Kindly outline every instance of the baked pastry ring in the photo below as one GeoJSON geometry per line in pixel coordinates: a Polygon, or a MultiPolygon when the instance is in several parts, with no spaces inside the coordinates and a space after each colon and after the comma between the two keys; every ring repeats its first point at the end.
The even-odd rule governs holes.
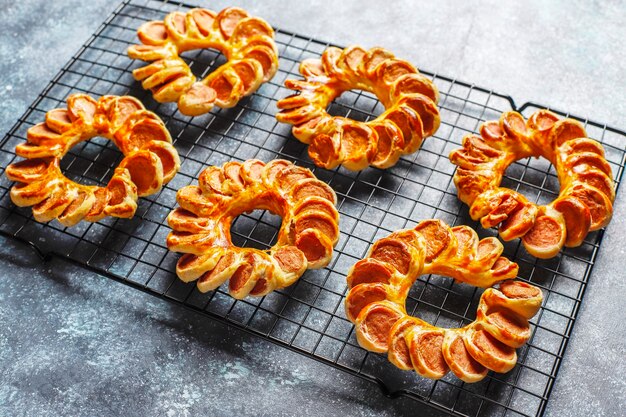
{"type": "Polygon", "coordinates": [[[484,378],[489,370],[502,373],[507,372],[515,366],[517,359],[515,348],[522,346],[531,336],[528,320],[536,314],[542,303],[542,290],[524,282],[509,280],[517,275],[518,265],[501,256],[502,244],[495,238],[478,239],[476,232],[468,226],[449,227],[440,220],[425,220],[412,229],[402,230],[375,242],[367,257],[354,265],[347,276],[349,290],[345,302],[346,316],[354,323],[357,341],[366,350],[388,354],[388,359],[399,368],[406,370],[414,369],[419,375],[434,379],[442,378],[450,370],[464,382],[476,382],[484,378]],[[488,287],[481,296],[475,321],[462,328],[452,329],[438,328],[406,313],[405,302],[410,288],[419,275],[432,273],[450,276],[458,281],[481,287],[488,287]],[[498,290],[490,286],[501,280],[498,290]]]}
{"type": "Polygon", "coordinates": [[[309,155],[316,165],[324,168],[331,169],[341,164],[348,169],[356,171],[371,165],[378,168],[387,168],[394,165],[402,155],[417,151],[426,137],[433,135],[440,125],[440,117],[436,104],[438,100],[438,91],[434,84],[407,61],[395,58],[391,52],[381,48],[374,48],[367,51],[357,45],[342,50],[331,46],[323,52],[321,59],[314,58],[303,60],[299,69],[305,80],[286,80],[284,85],[300,93],[280,100],[276,105],[281,110],[276,116],[279,121],[294,125],[292,132],[297,139],[309,145],[309,155]],[[353,89],[359,89],[374,93],[387,110],[375,119],[368,122],[360,122],[343,117],[331,116],[326,110],[330,103],[344,92],[353,89]]]}
{"type": "Polygon", "coordinates": [[[135,79],[142,82],[143,88],[151,90],[156,101],[161,102],[178,102],[179,109],[183,114],[193,116],[209,112],[216,105],[223,108],[233,107],[243,97],[252,94],[260,85],[273,77],[278,67],[278,54],[274,39],[274,31],[266,21],[257,17],[250,17],[244,9],[230,6],[217,14],[209,9],[193,9],[186,13],[176,11],[167,15],[163,21],[153,21],[143,24],[138,30],[138,37],[143,44],[129,47],[128,54],[130,58],[155,62],[133,71],[135,79]],[[186,51],[206,48],[216,49],[223,53],[228,61],[203,79],[198,82],[187,64],[179,55],[186,51]]]}
{"type": "Polygon", "coordinates": [[[240,300],[248,295],[262,296],[276,289],[291,285],[308,269],[322,268],[328,264],[339,235],[335,193],[328,185],[314,177],[311,171],[284,160],[274,160],[267,164],[255,159],[242,162],[229,162],[220,167],[213,166],[204,170],[200,175],[197,186],[185,186],[177,192],[177,202],[181,206],[168,215],[168,221],[173,230],[167,237],[167,245],[170,250],[186,253],[178,260],[176,271],[180,279],[186,282],[197,280],[197,287],[202,292],[215,289],[229,279],[229,293],[240,300]],[[231,240],[230,225],[238,215],[255,209],[265,209],[282,217],[282,223],[276,244],[268,250],[234,246],[231,240]]]}
{"type": "Polygon", "coordinates": [[[65,226],[71,226],[82,220],[94,222],[108,216],[124,218],[131,218],[137,209],[137,196],[147,196],[159,191],[164,183],[169,182],[178,171],[180,164],[179,157],[166,127],[158,116],[144,108],[141,102],[130,96],[103,96],[97,101],[85,94],[73,94],[67,98],[67,108],[47,111],[45,122],[32,126],[27,132],[27,142],[16,145],[16,155],[27,159],[7,166],[5,173],[10,180],[18,182],[10,191],[10,197],[17,206],[33,206],[33,216],[37,221],[44,222],[56,219],[65,226]],[[124,153],[124,158],[114,172],[106,187],[82,185],[70,180],[61,172],[60,161],[74,145],[100,135],[111,140],[124,153]]]}
{"type": "Polygon", "coordinates": [[[481,136],[468,135],[463,138],[463,148],[450,152],[450,161],[458,166],[454,178],[459,198],[470,207],[470,216],[475,220],[480,220],[484,228],[499,226],[500,237],[506,241],[521,237],[526,250],[532,255],[539,258],[550,258],[557,255],[563,246],[574,247],[581,245],[588,233],[606,226],[612,217],[615,194],[611,168],[604,156],[604,148],[596,141],[588,138],[582,123],[572,119],[561,119],[549,110],[538,110],[527,121],[517,112],[503,113],[499,121],[485,122],[480,129],[481,136]],[[560,185],[560,195],[548,205],[538,205],[529,201],[520,193],[500,186],[506,168],[515,161],[532,156],[547,158],[555,168],[560,185]]]}

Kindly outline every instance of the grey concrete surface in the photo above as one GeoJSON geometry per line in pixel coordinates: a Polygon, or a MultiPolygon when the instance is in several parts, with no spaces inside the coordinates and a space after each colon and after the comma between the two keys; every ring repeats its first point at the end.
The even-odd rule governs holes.
{"type": "MultiPolygon", "coordinates": [[[[229,415],[438,415],[407,399],[391,400],[382,396],[377,387],[243,333],[198,317],[184,310],[59,261],[43,264],[25,247],[0,238],[0,416],[229,415]]],[[[427,69],[511,94],[519,104],[532,99],[625,129],[626,35],[626,4],[622,1],[593,2],[571,1],[506,3],[469,1],[391,2],[364,1],[322,1],[212,2],[204,5],[217,10],[235,3],[279,27],[343,44],[381,45],[427,69]]],[[[624,337],[626,283],[623,265],[626,206],[623,188],[616,199],[614,220],[610,224],[546,413],[550,416],[623,416],[626,409],[626,345],[624,337]]],[[[4,134],[50,80],[117,4],[108,0],[77,1],[1,1],[0,10],[3,26],[0,36],[0,135],[4,134]]]]}

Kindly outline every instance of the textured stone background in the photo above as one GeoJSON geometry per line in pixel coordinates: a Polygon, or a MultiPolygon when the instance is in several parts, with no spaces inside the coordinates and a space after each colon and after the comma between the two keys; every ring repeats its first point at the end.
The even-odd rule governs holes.
{"type": "MultiPolygon", "coordinates": [[[[27,247],[0,239],[0,416],[233,415],[362,415],[366,416],[431,415],[423,406],[406,399],[391,400],[382,396],[377,387],[241,332],[234,330],[60,261],[42,265],[27,247]]],[[[361,1],[256,2],[215,1],[204,5],[217,10],[232,4],[241,5],[276,26],[342,44],[383,45],[424,68],[511,94],[518,103],[537,101],[625,129],[626,93],[625,3],[621,1],[592,2],[570,1],[508,3],[467,1],[393,2],[361,1]]],[[[626,408],[626,346],[624,339],[626,280],[623,266],[626,205],[622,189],[617,198],[615,216],[608,229],[546,415],[551,416],[621,416],[626,408]]],[[[0,103],[0,135],[4,135],[51,78],[118,4],[105,0],[78,1],[0,0],[0,103]]]]}

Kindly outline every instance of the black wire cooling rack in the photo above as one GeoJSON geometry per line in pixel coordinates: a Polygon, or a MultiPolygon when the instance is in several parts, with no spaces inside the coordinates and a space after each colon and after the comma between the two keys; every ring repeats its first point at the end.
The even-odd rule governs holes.
{"type": "MultiPolygon", "coordinates": [[[[352,325],[344,316],[345,275],[349,267],[364,256],[373,241],[398,229],[410,227],[425,218],[440,218],[453,225],[469,224],[483,236],[495,235],[469,218],[467,207],[458,201],[452,179],[454,167],[446,157],[466,133],[475,132],[482,121],[497,118],[503,111],[517,109],[527,116],[542,105],[528,103],[518,108],[510,97],[426,71],[441,91],[440,105],[442,124],[435,136],[427,139],[419,151],[400,160],[396,166],[386,170],[368,169],[356,174],[341,168],[331,171],[316,168],[307,157],[306,147],[290,135],[290,126],[275,122],[276,100],[291,94],[283,85],[285,78],[299,78],[298,63],[305,58],[318,56],[330,44],[277,29],[276,34],[281,66],[273,81],[263,84],[257,93],[230,109],[221,109],[195,119],[181,115],[173,104],[159,104],[132,79],[131,71],[142,64],[126,57],[126,47],[136,42],[136,28],[145,21],[163,18],[168,11],[188,8],[183,4],[125,0],[42,92],[0,144],[0,170],[16,160],[15,145],[25,140],[27,128],[43,120],[47,110],[63,106],[70,93],[134,95],[164,119],[182,159],[181,171],[160,193],[140,200],[136,216],[131,220],[108,219],[65,228],[55,221],[42,225],[33,220],[30,208],[16,208],[9,199],[10,181],[0,175],[0,233],[29,243],[43,257],[55,254],[113,279],[247,331],[319,361],[379,384],[386,395],[410,397],[450,414],[476,416],[507,415],[542,416],[553,385],[602,239],[602,230],[591,234],[580,248],[566,249],[555,259],[539,260],[528,255],[518,241],[505,243],[505,255],[520,264],[519,278],[542,288],[545,295],[544,307],[532,321],[533,335],[528,344],[518,350],[518,364],[509,374],[491,374],[482,382],[466,385],[450,375],[436,382],[396,369],[381,355],[369,353],[357,345],[352,325]],[[281,157],[310,168],[337,192],[341,234],[332,262],[325,270],[307,271],[295,285],[258,299],[234,300],[224,287],[202,295],[193,284],[183,284],[173,273],[179,255],[168,251],[164,241],[169,231],[165,218],[175,205],[176,190],[195,181],[202,168],[231,160],[260,159],[266,161],[281,157]]],[[[444,277],[423,275],[414,285],[407,301],[407,311],[440,327],[462,326],[473,320],[481,290],[444,277]]],[[[97,138],[77,146],[61,162],[68,177],[86,184],[105,184],[122,157],[109,141],[97,138]]],[[[554,198],[559,188],[554,169],[543,159],[531,159],[518,162],[509,168],[503,185],[523,192],[529,199],[544,203],[554,198]]],[[[274,244],[281,219],[266,212],[257,211],[238,217],[232,229],[235,244],[266,248],[274,244]]],[[[624,132],[579,117],[590,136],[602,141],[617,184],[625,165],[624,132]]],[[[383,111],[375,97],[363,92],[346,92],[331,105],[330,113],[365,120],[383,111]]],[[[203,76],[225,61],[214,51],[202,50],[185,53],[195,73],[203,76]]]]}

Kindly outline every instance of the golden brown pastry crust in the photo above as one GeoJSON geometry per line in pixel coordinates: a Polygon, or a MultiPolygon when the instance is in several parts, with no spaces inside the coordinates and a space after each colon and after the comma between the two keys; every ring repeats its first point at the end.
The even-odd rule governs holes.
{"type": "Polygon", "coordinates": [[[498,121],[485,122],[480,129],[481,136],[468,135],[463,138],[463,148],[450,152],[450,161],[458,166],[454,179],[460,199],[470,207],[470,215],[475,220],[480,220],[484,228],[499,226],[499,234],[505,242],[519,237],[529,253],[540,258],[549,258],[557,255],[563,246],[574,247],[581,245],[588,233],[606,226],[612,217],[615,194],[611,168],[604,156],[604,149],[597,141],[588,138],[582,123],[572,119],[561,119],[549,110],[538,110],[526,122],[518,112],[505,112],[498,121]],[[560,185],[559,197],[547,205],[538,205],[529,201],[520,193],[500,186],[506,168],[515,161],[532,156],[546,158],[555,166],[560,185]]]}
{"type": "Polygon", "coordinates": [[[255,159],[242,162],[229,162],[220,167],[213,166],[204,170],[200,175],[197,186],[185,186],[177,192],[177,200],[180,206],[168,216],[168,221],[173,230],[168,236],[167,245],[170,250],[185,253],[178,262],[176,271],[179,278],[186,282],[197,280],[198,289],[203,292],[212,290],[229,280],[229,293],[236,298],[243,298],[248,295],[262,296],[278,288],[289,286],[297,280],[305,270],[325,267],[331,259],[333,248],[339,237],[338,221],[339,217],[336,207],[336,195],[328,185],[314,177],[311,171],[284,160],[274,160],[267,164],[255,159]],[[264,209],[281,216],[283,220],[276,244],[268,250],[235,247],[231,241],[230,226],[236,216],[255,209],[264,209]]]}
{"type": "Polygon", "coordinates": [[[341,165],[351,170],[361,170],[370,165],[380,168],[387,168],[395,164],[401,155],[416,152],[425,138],[434,134],[441,122],[436,104],[438,100],[438,91],[434,84],[407,61],[395,58],[391,52],[381,48],[374,48],[367,51],[357,45],[342,50],[331,46],[325,50],[321,59],[307,59],[302,62],[299,69],[305,80],[286,80],[284,85],[300,93],[280,100],[276,106],[281,110],[276,117],[281,122],[292,124],[293,135],[303,143],[309,144],[309,155],[316,165],[329,169],[341,165]],[[328,114],[326,109],[330,103],[344,92],[353,89],[360,89],[374,93],[387,110],[373,121],[361,122],[342,117],[334,117],[328,114]]]}
{"type": "Polygon", "coordinates": [[[142,82],[143,88],[152,90],[154,99],[159,102],[177,102],[181,113],[192,116],[209,112],[215,105],[224,108],[233,107],[243,97],[252,94],[260,85],[273,77],[278,67],[278,56],[274,38],[274,31],[264,19],[249,16],[245,10],[235,7],[229,7],[218,13],[207,9],[193,9],[186,13],[176,11],[167,15],[163,21],[153,21],[143,24],[138,30],[138,36],[143,45],[134,45],[128,48],[128,56],[153,63],[133,71],[134,78],[142,82]],[[228,61],[198,82],[187,64],[179,55],[185,51],[208,48],[216,49],[223,53],[228,61]]]}
{"type": "Polygon", "coordinates": [[[18,182],[10,191],[11,200],[18,206],[33,206],[33,216],[38,221],[45,222],[56,219],[65,226],[71,226],[83,220],[94,222],[108,216],[129,218],[135,215],[137,196],[147,196],[160,190],[163,184],[169,182],[178,171],[180,164],[178,153],[172,145],[168,130],[158,116],[146,110],[138,100],[129,96],[103,96],[97,101],[85,94],[74,94],[67,98],[67,108],[48,111],[45,121],[30,128],[27,133],[27,142],[16,145],[16,154],[27,159],[7,166],[6,173],[8,179],[18,182]],[[97,135],[111,140],[125,155],[106,187],[81,185],[65,177],[60,168],[60,161],[72,147],[97,135]]]}
{"type": "Polygon", "coordinates": [[[345,301],[346,315],[356,325],[356,338],[361,346],[371,351],[387,353],[390,361],[401,369],[413,369],[420,375],[435,379],[443,378],[449,370],[465,382],[476,382],[484,378],[489,370],[507,373],[516,363],[516,348],[522,346],[531,335],[528,320],[533,317],[541,306],[542,294],[540,289],[524,282],[509,280],[517,275],[518,265],[501,256],[503,245],[495,238],[478,239],[476,232],[467,226],[450,227],[439,220],[425,220],[414,228],[400,231],[375,242],[366,258],[356,263],[349,272],[347,278],[349,290],[345,301]],[[406,313],[405,302],[410,288],[419,275],[432,273],[451,276],[458,281],[481,287],[488,287],[481,296],[475,321],[462,328],[454,329],[438,328],[406,313]],[[498,287],[491,287],[499,281],[498,287]]]}

